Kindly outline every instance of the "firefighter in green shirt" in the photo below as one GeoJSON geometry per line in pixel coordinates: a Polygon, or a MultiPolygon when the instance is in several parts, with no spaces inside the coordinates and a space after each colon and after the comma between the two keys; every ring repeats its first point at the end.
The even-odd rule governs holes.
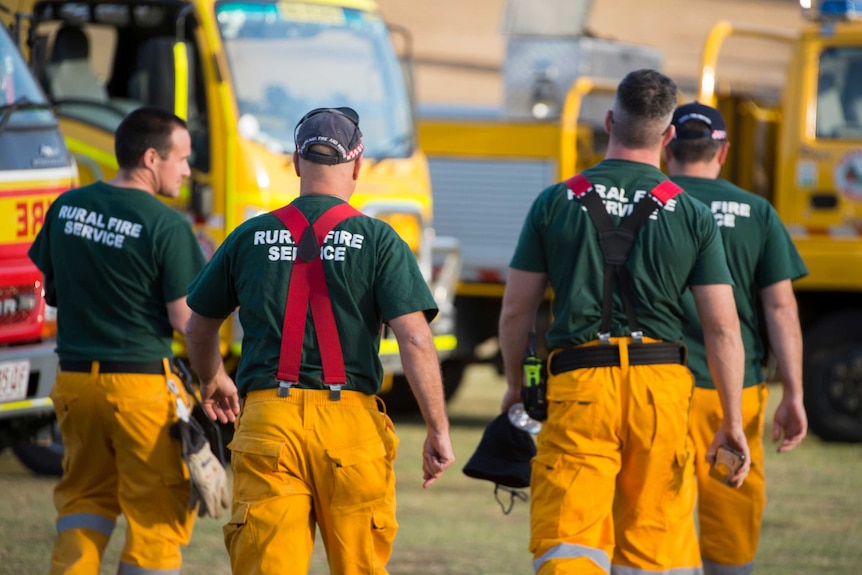
{"type": "Polygon", "coordinates": [[[779,442],[778,453],[789,451],[801,442],[807,432],[807,420],[803,404],[802,371],[802,340],[796,302],[791,282],[806,275],[806,268],[774,209],[764,198],[750,193],[718,177],[728,151],[726,126],[720,112],[714,108],[695,102],[678,107],[673,118],[676,136],[665,149],[668,169],[673,181],[708,207],[720,229],[728,264],[734,281],[734,296],[739,317],[746,360],[742,397],[743,423],[751,453],[751,470],[744,484],[736,491],[709,477],[709,463],[704,455],[722,415],[718,394],[706,360],[703,329],[690,292],[682,299],[685,315],[684,338],[696,384],[689,429],[695,450],[694,466],[696,474],[701,553],[706,575],[747,575],[752,573],[759,538],[762,512],[766,503],[763,437],[767,391],[761,366],[765,357],[758,318],[760,308],[764,316],[770,346],[775,356],[783,387],[783,396],[773,418],[773,440],[779,442]]]}
{"type": "Polygon", "coordinates": [[[63,475],[55,489],[58,534],[52,557],[51,575],[97,575],[102,555],[121,512],[127,521],[126,541],[121,554],[119,572],[138,575],[180,573],[181,547],[189,543],[197,510],[190,508],[190,478],[182,463],[180,442],[169,435],[169,428],[192,403],[171,368],[173,333],[183,332],[191,312],[186,303],[187,287],[205,261],[187,218],[158,199],[157,194],[177,198],[183,179],[189,176],[190,137],[184,121],[169,112],[154,108],[141,108],[130,113],[118,127],[114,141],[119,171],[111,181],[99,182],[61,194],[52,205],[29,254],[46,277],[46,298],[58,308],[57,351],[60,361],[56,384],[51,393],[64,443],[63,475]]]}
{"type": "MultiPolygon", "coordinates": [[[[501,406],[504,411],[521,399],[522,363],[539,306],[549,285],[553,289],[552,324],[546,336],[548,349],[547,419],[537,437],[537,454],[532,463],[531,548],[537,575],[604,575],[611,573],[697,572],[699,557],[686,564],[675,554],[678,525],[690,517],[693,509],[681,490],[687,456],[686,434],[693,381],[682,348],[682,294],[691,287],[707,330],[711,364],[715,367],[726,415],[712,441],[747,451],[739,407],[743,358],[731,283],[718,230],[706,206],[678,190],[659,169],[662,149],[675,133],[671,121],[677,95],[675,82],[654,70],[637,70],[627,75],[618,86],[613,109],[606,113],[605,128],[610,138],[606,158],[580,175],[542,191],[528,212],[508,273],[499,330],[508,387],[501,406]],[[633,221],[640,222],[634,238],[626,232],[633,221]]],[[[744,482],[746,465],[731,478],[736,485],[744,482]]]]}
{"type": "Polygon", "coordinates": [[[387,323],[397,338],[405,373],[428,426],[423,453],[424,487],[434,482],[453,461],[439,365],[429,324],[438,309],[409,247],[386,222],[363,215],[348,204],[361,171],[363,145],[358,115],[350,108],[312,109],[297,125],[294,165],[300,180],[300,196],[285,208],[250,219],[231,233],[192,285],[188,302],[193,311],[188,330],[189,356],[202,382],[203,404],[211,417],[226,421],[236,418],[236,432],[230,445],[235,482],[233,514],[224,531],[234,573],[301,575],[307,573],[314,545],[315,525],[321,531],[331,572],[338,575],[384,574],[396,533],[394,460],[398,438],[378,394],[383,375],[379,352],[382,323],[387,323]],[[237,390],[220,367],[218,327],[237,307],[243,330],[243,351],[236,377],[242,408],[237,417],[237,390]]]}

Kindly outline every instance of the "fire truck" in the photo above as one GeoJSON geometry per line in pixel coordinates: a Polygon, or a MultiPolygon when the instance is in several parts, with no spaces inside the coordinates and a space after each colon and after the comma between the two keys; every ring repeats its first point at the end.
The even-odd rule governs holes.
{"type": "Polygon", "coordinates": [[[45,305],[41,272],[28,259],[27,250],[42,225],[45,213],[55,197],[75,184],[77,177],[76,165],[65,145],[50,105],[8,33],[0,29],[0,177],[0,449],[11,447],[22,462],[35,471],[48,473],[59,472],[59,459],[52,453],[53,407],[48,395],[54,382],[57,366],[53,340],[56,325],[53,310],[45,305]]]}
{"type": "MultiPolygon", "coordinates": [[[[22,49],[56,109],[68,147],[78,160],[82,184],[114,176],[117,167],[113,154],[113,133],[125,114],[140,105],[156,105],[172,111],[187,121],[192,138],[192,176],[178,199],[167,202],[189,216],[205,255],[210,256],[227,235],[244,220],[289,203],[300,191],[292,163],[294,127],[303,114],[316,107],[349,106],[358,111],[366,144],[363,171],[351,203],[365,214],[388,221],[413,250],[442,313],[431,325],[441,362],[455,349],[453,294],[461,260],[458,247],[451,238],[437,237],[432,222],[432,193],[425,154],[416,145],[409,33],[385,23],[374,0],[268,0],[260,2],[221,0],[3,0],[17,3],[14,9],[22,49]]],[[[385,334],[380,353],[387,375],[385,386],[392,409],[410,408],[412,395],[403,376],[396,340],[385,334]]],[[[224,325],[222,351],[229,369],[235,366],[241,353],[242,327],[236,315],[224,325]]],[[[177,338],[177,354],[184,354],[181,338],[177,338]]]]}
{"type": "MultiPolygon", "coordinates": [[[[826,441],[862,441],[862,1],[800,0],[804,24],[797,30],[723,21],[715,23],[704,43],[695,93],[684,94],[684,102],[696,99],[719,107],[727,122],[732,146],[722,176],[772,202],[809,269],[809,275],[795,284],[803,331],[805,401],[812,430],[826,441]],[[734,79],[720,64],[724,43],[741,38],[787,46],[787,66],[779,86],[734,79]]],[[[503,110],[427,108],[420,118],[420,141],[429,158],[436,197],[435,214],[441,232],[455,236],[461,242],[464,272],[456,292],[456,308],[460,316],[456,357],[465,362],[499,361],[496,328],[508,263],[528,207],[541,189],[588,167],[603,157],[606,141],[601,121],[617,83],[608,71],[622,73],[635,67],[660,68],[647,52],[578,35],[544,38],[535,33],[509,38],[504,69],[506,95],[503,110]],[[628,69],[610,66],[608,54],[624,51],[628,69]],[[520,78],[509,84],[509,76],[520,78]]]]}

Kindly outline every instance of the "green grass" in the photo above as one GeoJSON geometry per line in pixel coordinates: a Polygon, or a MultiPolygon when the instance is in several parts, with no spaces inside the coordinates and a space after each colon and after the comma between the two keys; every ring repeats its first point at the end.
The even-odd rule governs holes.
{"type": "MultiPolygon", "coordinates": [[[[399,532],[389,569],[392,575],[511,575],[533,573],[528,549],[529,505],[518,502],[510,515],[503,515],[493,496],[493,484],[465,477],[460,471],[478,443],[485,425],[496,415],[505,384],[489,367],[479,366],[470,369],[467,382],[451,405],[452,435],[458,461],[430,489],[422,490],[420,451],[425,428],[417,418],[395,421],[401,441],[397,463],[399,532]]],[[[862,445],[825,444],[810,436],[794,452],[778,455],[767,446],[768,502],[755,575],[858,575],[862,557],[862,445]]],[[[31,476],[6,450],[0,458],[0,573],[46,573],[54,536],[53,480],[31,476]]],[[[221,520],[199,520],[191,543],[184,553],[183,575],[226,575],[231,572],[221,536],[221,520]]],[[[107,552],[101,575],[115,574],[123,527],[122,519],[107,552]]],[[[310,573],[317,575],[328,574],[322,546],[318,544],[310,573]]],[[[781,391],[773,388],[769,418],[781,391]]]]}

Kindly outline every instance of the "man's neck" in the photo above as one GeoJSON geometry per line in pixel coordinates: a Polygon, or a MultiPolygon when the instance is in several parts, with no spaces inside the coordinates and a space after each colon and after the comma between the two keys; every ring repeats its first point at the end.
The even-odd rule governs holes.
{"type": "Polygon", "coordinates": [[[156,195],[156,190],[149,174],[134,170],[123,170],[121,169],[114,178],[106,182],[114,187],[127,188],[142,190],[151,195],[156,195]]]}
{"type": "Polygon", "coordinates": [[[652,149],[633,149],[611,143],[608,148],[605,159],[624,160],[648,164],[660,169],[661,165],[661,152],[660,148],[652,149]]]}
{"type": "Polygon", "coordinates": [[[675,162],[669,165],[669,172],[671,176],[683,176],[707,179],[716,179],[720,172],[721,166],[706,162],[688,163],[683,163],[675,162]]]}

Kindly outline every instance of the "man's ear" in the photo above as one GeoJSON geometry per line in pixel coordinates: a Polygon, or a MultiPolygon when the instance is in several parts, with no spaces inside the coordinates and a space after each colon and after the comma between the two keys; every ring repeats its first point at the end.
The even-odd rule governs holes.
{"type": "Polygon", "coordinates": [[[362,161],[362,155],[359,155],[354,162],[352,177],[354,181],[358,180],[359,174],[361,169],[362,161]]]}
{"type": "Polygon", "coordinates": [[[676,134],[676,129],[674,125],[670,124],[663,134],[662,143],[662,147],[665,148],[674,138],[676,134]]]}
{"type": "Polygon", "coordinates": [[[604,125],[606,133],[611,134],[611,126],[613,123],[613,110],[607,110],[605,118],[604,125]]]}
{"type": "Polygon", "coordinates": [[[142,158],[143,166],[146,168],[153,168],[156,162],[160,157],[158,151],[154,148],[149,148],[143,153],[142,158]]]}
{"type": "Polygon", "coordinates": [[[717,155],[717,160],[719,164],[723,166],[726,160],[729,150],[729,146],[730,146],[729,142],[724,142],[720,148],[717,155]]]}
{"type": "Polygon", "coordinates": [[[299,163],[299,158],[298,151],[294,151],[293,156],[293,164],[295,172],[297,176],[297,177],[301,177],[299,163]]]}

